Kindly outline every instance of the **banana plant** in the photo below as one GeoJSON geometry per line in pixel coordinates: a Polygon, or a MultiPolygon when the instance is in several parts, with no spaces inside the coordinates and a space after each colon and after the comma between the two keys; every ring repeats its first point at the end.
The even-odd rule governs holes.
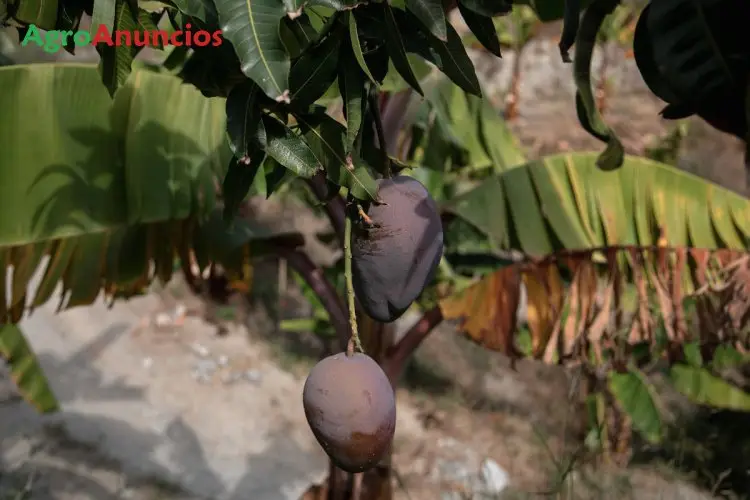
{"type": "Polygon", "coordinates": [[[7,119],[0,121],[0,132],[6,144],[0,163],[0,268],[0,354],[9,364],[11,373],[24,397],[42,411],[55,411],[57,403],[18,323],[26,313],[54,298],[60,299],[59,310],[92,303],[102,291],[110,300],[143,292],[155,278],[167,282],[177,268],[195,280],[213,263],[223,263],[228,269],[237,271],[233,280],[249,280],[242,270],[250,259],[281,246],[292,249],[303,241],[298,233],[277,234],[239,218],[226,225],[216,190],[216,178],[224,173],[231,157],[225,141],[224,99],[209,99],[177,78],[144,70],[135,72],[112,101],[94,65],[41,64],[0,67],[0,105],[7,119]],[[42,271],[41,282],[33,289],[28,286],[35,271],[42,271]]]}

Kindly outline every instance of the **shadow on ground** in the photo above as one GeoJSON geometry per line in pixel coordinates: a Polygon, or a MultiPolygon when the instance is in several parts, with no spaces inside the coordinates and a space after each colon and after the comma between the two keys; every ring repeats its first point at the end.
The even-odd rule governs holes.
{"type": "Polygon", "coordinates": [[[660,463],[685,476],[692,482],[721,498],[744,499],[750,498],[750,424],[748,413],[720,410],[700,409],[691,415],[681,418],[671,427],[663,444],[657,448],[645,448],[634,456],[633,462],[642,465],[660,463]]]}
{"type": "MultiPolygon", "coordinates": [[[[288,468],[295,466],[293,460],[278,464],[261,453],[244,456],[244,472],[230,486],[226,478],[219,477],[208,460],[196,432],[181,416],[143,415],[149,430],[137,429],[124,420],[95,414],[101,405],[116,403],[124,408],[145,400],[144,389],[121,380],[108,378],[94,366],[101,353],[129,330],[126,323],[114,323],[64,360],[45,352],[37,356],[56,389],[56,394],[64,410],[56,414],[41,416],[14,394],[0,402],[0,498],[20,498],[36,500],[86,498],[97,499],[126,497],[139,500],[178,498],[182,500],[204,498],[227,500],[289,498],[288,468]],[[281,469],[288,471],[283,474],[274,473],[281,469]]],[[[307,453],[282,431],[265,436],[266,449],[274,450],[273,457],[299,457],[307,453]]],[[[300,478],[310,471],[300,471],[300,478]]],[[[0,385],[3,381],[4,373],[0,373],[0,385]]]]}

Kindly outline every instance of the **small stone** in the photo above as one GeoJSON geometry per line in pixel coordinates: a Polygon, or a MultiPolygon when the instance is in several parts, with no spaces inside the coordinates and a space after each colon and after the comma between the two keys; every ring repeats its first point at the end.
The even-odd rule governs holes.
{"type": "Polygon", "coordinates": [[[196,362],[194,366],[196,370],[206,373],[210,373],[211,374],[216,371],[218,366],[216,362],[212,360],[208,359],[204,359],[196,362]]]}
{"type": "Polygon", "coordinates": [[[143,368],[147,370],[151,368],[153,366],[154,362],[155,361],[152,358],[148,357],[145,358],[144,358],[142,362],[143,368]]]}
{"type": "Polygon", "coordinates": [[[486,458],[481,465],[479,478],[482,484],[482,488],[483,492],[492,495],[498,495],[509,486],[509,474],[493,460],[489,458],[486,458]]]}
{"type": "Polygon", "coordinates": [[[224,367],[228,365],[229,361],[229,360],[228,356],[224,355],[222,355],[218,357],[217,361],[218,365],[224,367]]]}
{"type": "Polygon", "coordinates": [[[210,353],[209,349],[202,345],[196,342],[196,343],[191,344],[191,350],[198,356],[204,358],[209,357],[210,353]]]}
{"type": "Polygon", "coordinates": [[[255,370],[246,370],[243,375],[245,379],[249,382],[256,384],[260,384],[262,381],[262,375],[259,371],[255,370]]]}
{"type": "Polygon", "coordinates": [[[169,315],[165,313],[161,313],[156,316],[155,321],[155,325],[159,328],[165,328],[169,326],[173,323],[173,318],[169,315]]]}

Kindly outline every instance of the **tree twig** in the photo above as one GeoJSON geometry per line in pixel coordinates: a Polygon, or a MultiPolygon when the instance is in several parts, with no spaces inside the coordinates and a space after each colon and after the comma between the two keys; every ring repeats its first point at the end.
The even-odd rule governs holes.
{"type": "Polygon", "coordinates": [[[403,369],[403,365],[410,356],[435,327],[443,321],[443,315],[438,305],[424,314],[396,344],[389,348],[383,363],[383,368],[389,379],[394,386],[403,369]]]}
{"type": "Polygon", "coordinates": [[[353,286],[352,269],[352,255],[351,244],[352,222],[350,217],[345,217],[344,245],[345,273],[347,299],[349,314],[349,325],[351,332],[351,338],[347,346],[347,354],[351,355],[355,349],[360,352],[364,352],[359,338],[355,306],[355,298],[353,286]]]}
{"type": "Polygon", "coordinates": [[[325,276],[322,269],[313,262],[307,254],[300,251],[279,248],[278,252],[279,256],[286,259],[287,263],[302,277],[320,299],[323,306],[329,314],[329,318],[343,349],[347,346],[349,339],[349,326],[346,311],[338,293],[335,288],[325,276]]]}

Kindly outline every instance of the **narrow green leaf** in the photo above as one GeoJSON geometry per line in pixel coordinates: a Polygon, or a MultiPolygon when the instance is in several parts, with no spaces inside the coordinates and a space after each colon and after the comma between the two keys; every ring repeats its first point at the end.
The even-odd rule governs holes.
{"type": "Polygon", "coordinates": [[[294,176],[293,172],[286,168],[274,159],[270,157],[268,157],[264,166],[265,175],[264,180],[266,194],[266,198],[268,198],[290,180],[290,178],[294,176]]]}
{"type": "Polygon", "coordinates": [[[473,63],[469,57],[459,35],[451,25],[447,24],[448,42],[442,42],[419,27],[417,21],[411,13],[395,10],[394,14],[400,30],[404,37],[405,46],[407,51],[419,55],[436,66],[458,86],[470,93],[481,97],[481,89],[473,63]]]}
{"type": "Polygon", "coordinates": [[[265,154],[259,152],[244,160],[239,160],[235,158],[230,162],[229,168],[222,185],[222,193],[224,201],[224,206],[223,217],[226,222],[233,220],[240,205],[247,195],[265,158],[265,154]]]}
{"type": "Polygon", "coordinates": [[[460,3],[467,9],[482,16],[491,17],[501,16],[511,12],[513,5],[510,0],[460,0],[460,3]]]}
{"type": "Polygon", "coordinates": [[[34,405],[40,412],[45,413],[56,412],[59,408],[58,403],[49,386],[47,379],[32,350],[26,341],[23,333],[17,325],[11,324],[0,324],[0,356],[9,364],[11,376],[25,400],[34,405]]]}
{"type": "Polygon", "coordinates": [[[562,60],[567,63],[572,62],[569,56],[568,52],[575,42],[580,20],[580,0],[565,0],[565,10],[563,30],[559,44],[559,48],[562,60]]]}
{"type": "Polygon", "coordinates": [[[738,411],[750,411],[750,395],[739,388],[712,374],[706,369],[677,363],[670,368],[669,377],[675,389],[697,404],[738,411]]]}
{"type": "Polygon", "coordinates": [[[432,35],[441,40],[446,41],[447,39],[446,18],[442,0],[406,0],[406,9],[415,15],[429,31],[432,35]]]}
{"type": "Polygon", "coordinates": [[[261,121],[262,112],[259,103],[260,89],[253,81],[237,86],[231,90],[226,100],[226,119],[230,148],[239,161],[249,156],[257,142],[257,131],[261,121]]]}
{"type": "Polygon", "coordinates": [[[257,171],[254,179],[252,183],[250,193],[251,195],[260,196],[266,199],[270,196],[269,195],[266,175],[263,163],[257,171]]]}
{"type": "Polygon", "coordinates": [[[310,147],[304,140],[285,125],[271,116],[263,116],[262,126],[259,131],[259,142],[265,145],[264,149],[269,156],[300,177],[309,178],[323,167],[310,147]]]}
{"type": "Polygon", "coordinates": [[[15,3],[15,10],[13,17],[17,20],[25,24],[33,24],[36,28],[46,30],[55,30],[58,11],[58,0],[21,0],[15,3]]]}
{"type": "Polygon", "coordinates": [[[398,25],[394,16],[394,11],[388,3],[383,3],[383,11],[385,31],[384,33],[386,44],[390,58],[398,72],[411,87],[422,96],[423,92],[416,77],[406,54],[406,49],[401,35],[402,33],[398,25]]]}
{"type": "Polygon", "coordinates": [[[351,13],[347,13],[350,38],[352,50],[359,66],[372,83],[377,86],[379,83],[370,72],[364,57],[358,32],[357,26],[357,22],[354,15],[351,13]]]}
{"type": "Polygon", "coordinates": [[[110,0],[94,0],[93,13],[90,28],[90,34],[93,38],[101,25],[106,26],[108,33],[114,33],[115,11],[116,3],[110,0]]]}
{"type": "Polygon", "coordinates": [[[193,17],[199,20],[213,25],[217,20],[217,15],[216,8],[211,0],[170,0],[179,10],[179,11],[188,16],[193,17]]]}
{"type": "Polygon", "coordinates": [[[99,70],[104,84],[111,96],[124,84],[131,72],[131,65],[136,55],[140,52],[141,48],[132,43],[128,44],[117,43],[121,39],[115,35],[117,30],[126,33],[122,36],[127,40],[130,36],[131,42],[135,32],[158,31],[149,13],[141,10],[134,14],[126,0],[117,0],[115,4],[115,12],[113,26],[114,31],[110,32],[112,36],[112,40],[100,43],[96,47],[101,57],[99,65],[99,70]]]}
{"type": "Polygon", "coordinates": [[[352,152],[362,124],[363,118],[364,106],[366,101],[365,96],[365,88],[366,78],[356,61],[353,53],[350,47],[344,45],[341,49],[342,53],[342,63],[339,70],[338,85],[343,102],[344,108],[344,112],[347,122],[347,131],[345,152],[348,156],[352,152]]]}
{"type": "Polygon", "coordinates": [[[279,27],[282,17],[286,14],[283,3],[278,0],[216,0],[216,6],[224,37],[231,42],[237,55],[240,59],[242,72],[259,86],[266,95],[278,101],[288,102],[290,61],[280,37],[279,27]]]}
{"type": "Polygon", "coordinates": [[[318,37],[318,33],[313,27],[307,14],[303,13],[302,15],[292,20],[287,16],[284,17],[280,25],[280,35],[282,42],[291,58],[296,58],[300,56],[306,48],[316,41],[318,37]]]}
{"type": "Polygon", "coordinates": [[[656,401],[656,395],[645,376],[635,368],[625,373],[610,372],[608,376],[608,388],[621,407],[630,417],[635,428],[649,441],[653,443],[659,443],[663,436],[663,422],[656,401]]]}
{"type": "Polygon", "coordinates": [[[484,16],[473,11],[468,8],[460,1],[458,5],[462,17],[477,39],[488,51],[497,56],[501,57],[500,43],[494,23],[491,17],[484,16]]]}
{"type": "Polygon", "coordinates": [[[575,43],[574,76],[577,90],[576,97],[576,107],[579,120],[585,130],[598,139],[607,144],[605,151],[601,153],[596,164],[603,170],[611,170],[619,168],[624,160],[624,147],[615,134],[605,123],[596,105],[591,80],[591,61],[599,30],[604,20],[615,8],[619,4],[619,0],[594,0],[584,13],[575,43]]]}
{"type": "Polygon", "coordinates": [[[297,116],[298,121],[303,128],[303,132],[308,143],[325,169],[327,178],[339,186],[347,187],[355,198],[365,200],[374,200],[377,192],[377,184],[364,162],[355,158],[352,165],[346,160],[345,145],[347,131],[341,124],[327,115],[321,113],[314,115],[297,116]]]}
{"type": "Polygon", "coordinates": [[[339,60],[339,47],[341,43],[342,34],[339,30],[335,30],[323,39],[320,43],[304,52],[291,68],[289,83],[292,103],[301,107],[307,107],[312,104],[324,94],[336,79],[336,71],[339,60]]]}

